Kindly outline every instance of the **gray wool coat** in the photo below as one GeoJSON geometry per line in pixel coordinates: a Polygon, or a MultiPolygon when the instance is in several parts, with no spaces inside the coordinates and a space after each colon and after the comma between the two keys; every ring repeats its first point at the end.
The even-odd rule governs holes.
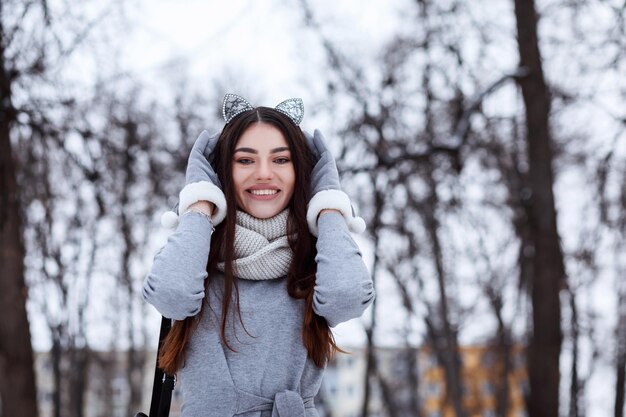
{"type": "MultiPolygon", "coordinates": [[[[177,320],[197,315],[206,297],[210,308],[205,306],[187,347],[184,366],[177,373],[183,400],[182,417],[318,417],[313,400],[319,389],[324,370],[316,366],[308,357],[302,342],[302,326],[305,302],[288,296],[285,278],[256,281],[238,280],[241,313],[244,329],[231,306],[225,335],[235,352],[229,350],[220,339],[221,293],[223,286],[223,276],[212,277],[205,292],[206,268],[213,227],[211,221],[202,214],[189,212],[182,215],[177,229],[169,238],[165,246],[155,255],[152,267],[144,282],[142,296],[164,316],[177,320]]],[[[313,303],[314,312],[326,319],[331,327],[361,315],[374,298],[373,284],[358,247],[350,235],[343,217],[337,212],[322,214],[318,220],[317,271],[313,303]]]]}

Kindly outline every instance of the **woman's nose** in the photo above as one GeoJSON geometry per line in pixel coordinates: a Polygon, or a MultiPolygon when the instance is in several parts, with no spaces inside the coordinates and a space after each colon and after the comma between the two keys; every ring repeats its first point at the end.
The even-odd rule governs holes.
{"type": "Polygon", "coordinates": [[[269,162],[265,161],[262,161],[257,164],[257,168],[256,173],[258,179],[269,179],[273,178],[273,171],[271,166],[269,162]]]}

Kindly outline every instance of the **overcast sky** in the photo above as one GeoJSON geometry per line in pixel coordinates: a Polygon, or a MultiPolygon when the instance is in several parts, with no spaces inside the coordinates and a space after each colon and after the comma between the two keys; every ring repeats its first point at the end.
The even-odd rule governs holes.
{"type": "MultiPolygon", "coordinates": [[[[167,0],[142,1],[134,8],[130,8],[129,19],[133,23],[129,41],[125,42],[125,65],[154,80],[161,80],[162,71],[177,65],[200,83],[208,83],[218,75],[228,74],[234,90],[241,89],[267,100],[267,103],[251,103],[255,105],[271,105],[293,96],[303,97],[305,104],[321,100],[324,93],[323,78],[316,75],[324,61],[319,41],[311,31],[303,30],[303,13],[299,1],[277,0],[256,1],[248,0],[225,2],[195,0],[182,2],[167,0]]],[[[349,47],[351,52],[372,53],[375,49],[393,29],[401,2],[394,6],[387,2],[346,0],[342,2],[322,0],[313,2],[315,14],[332,36],[340,34],[342,47],[349,47]]]]}

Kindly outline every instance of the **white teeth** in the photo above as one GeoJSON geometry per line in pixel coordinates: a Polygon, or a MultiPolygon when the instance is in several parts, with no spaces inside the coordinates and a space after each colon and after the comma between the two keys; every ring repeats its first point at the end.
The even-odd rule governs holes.
{"type": "Polygon", "coordinates": [[[250,190],[251,193],[257,195],[272,195],[278,192],[277,190],[250,190]]]}

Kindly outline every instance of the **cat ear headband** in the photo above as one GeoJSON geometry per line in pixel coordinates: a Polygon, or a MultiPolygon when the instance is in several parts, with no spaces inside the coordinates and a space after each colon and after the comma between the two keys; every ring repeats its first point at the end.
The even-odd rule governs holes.
{"type": "MultiPolygon", "coordinates": [[[[223,103],[223,116],[226,124],[230,122],[237,115],[245,111],[254,109],[249,102],[239,95],[229,93],[225,95],[223,103]]],[[[275,107],[276,110],[286,115],[298,126],[303,119],[304,111],[303,101],[299,98],[291,98],[282,102],[275,107]]]]}

